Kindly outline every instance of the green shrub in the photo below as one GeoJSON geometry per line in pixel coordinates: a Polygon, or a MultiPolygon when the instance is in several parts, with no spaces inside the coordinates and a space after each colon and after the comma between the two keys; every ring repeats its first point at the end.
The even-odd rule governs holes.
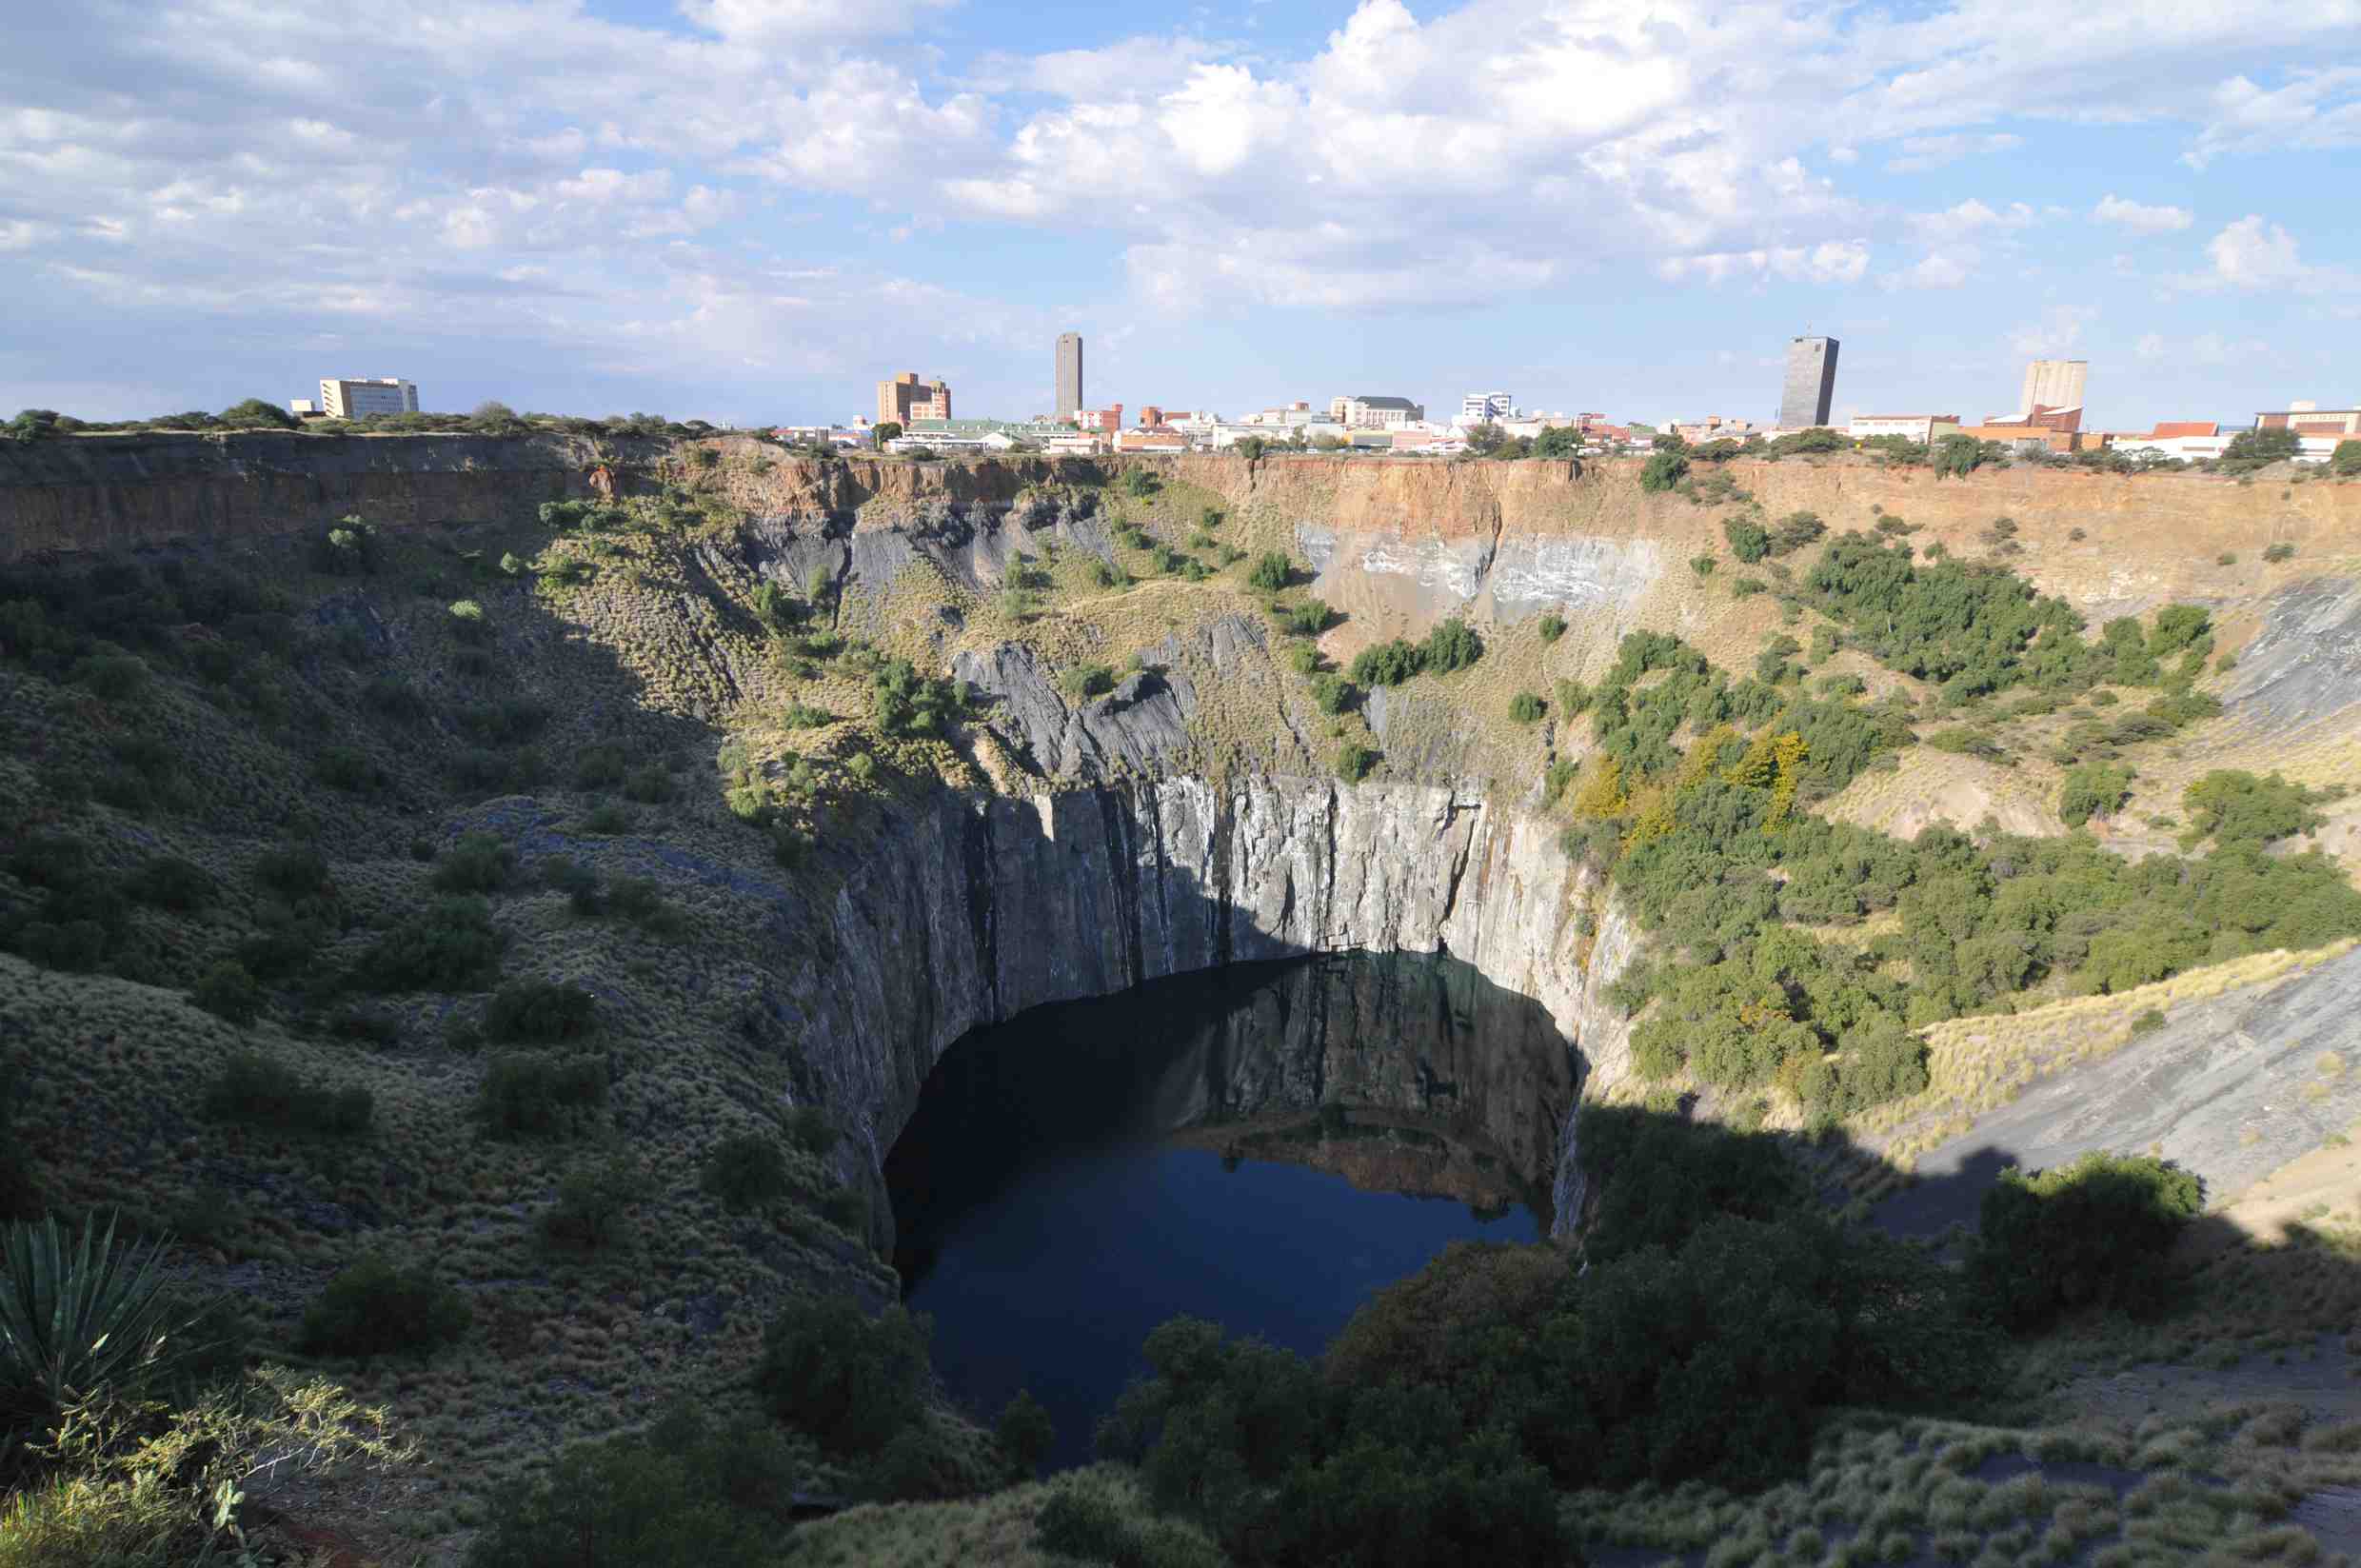
{"type": "Polygon", "coordinates": [[[1155,494],[1161,486],[1161,479],[1153,472],[1143,467],[1131,467],[1124,472],[1123,486],[1126,493],[1134,497],[1143,498],[1155,494]]]}
{"type": "Polygon", "coordinates": [[[1424,667],[1424,652],[1419,646],[1398,638],[1361,650],[1350,667],[1351,679],[1361,686],[1393,686],[1414,678],[1424,667]]]}
{"type": "Polygon", "coordinates": [[[309,1082],[284,1062],[248,1050],[230,1057],[207,1089],[201,1104],[205,1115],[215,1120],[237,1121],[289,1131],[346,1136],[366,1132],[373,1116],[373,1095],[358,1085],[338,1089],[309,1082]]]}
{"type": "Polygon", "coordinates": [[[493,1135],[510,1137],[564,1136],[592,1121],[604,1110],[608,1095],[608,1068],[604,1059],[589,1057],[560,1059],[539,1054],[524,1053],[495,1057],[487,1065],[479,1090],[478,1112],[493,1135]]]}
{"type": "Polygon", "coordinates": [[[1292,636],[1314,637],[1325,630],[1335,620],[1336,613],[1326,602],[1316,597],[1309,596],[1295,605],[1273,605],[1271,612],[1282,630],[1292,636]]]}
{"type": "Polygon", "coordinates": [[[1131,1518],[1106,1496],[1069,1485],[1052,1493],[1035,1518],[1035,1542],[1042,1552],[1116,1568],[1218,1568],[1223,1558],[1205,1542],[1167,1523],[1131,1518]]]}
{"type": "MultiPolygon", "coordinates": [[[[0,1416],[54,1417],[77,1400],[104,1393],[133,1399],[208,1347],[188,1334],[198,1315],[173,1295],[173,1278],[162,1265],[166,1241],[118,1238],[116,1219],[109,1215],[103,1228],[93,1212],[72,1235],[52,1215],[36,1223],[16,1222],[0,1231],[0,1390],[13,1408],[0,1407],[0,1416]]],[[[8,1516],[0,1513],[0,1547],[6,1544],[8,1516]]]]}
{"type": "Polygon", "coordinates": [[[793,1188],[787,1159],[774,1139],[758,1133],[743,1133],[724,1139],[708,1154],[701,1175],[701,1189],[732,1209],[757,1209],[785,1197],[793,1188]]]}
{"type": "Polygon", "coordinates": [[[2282,541],[2267,546],[2262,553],[2264,561],[2271,564],[2279,564],[2292,558],[2296,552],[2296,546],[2292,543],[2282,541]]]}
{"type": "Polygon", "coordinates": [[[480,603],[469,598],[452,602],[447,607],[447,623],[453,635],[465,643],[481,644],[488,640],[492,633],[492,628],[480,603]]]}
{"type": "Polygon", "coordinates": [[[224,960],[209,966],[192,988],[188,998],[195,1006],[240,1026],[253,1023],[265,1001],[261,987],[245,966],[234,960],[224,960]]]}
{"type": "Polygon", "coordinates": [[[1022,1389],[1003,1408],[995,1424],[995,1439],[1011,1476],[1021,1479],[1034,1479],[1055,1445],[1055,1425],[1047,1411],[1025,1389],[1022,1389]]]}
{"type": "Polygon", "coordinates": [[[1246,577],[1249,586],[1258,590],[1272,593],[1282,592],[1292,579],[1293,566],[1288,556],[1277,551],[1265,551],[1258,559],[1246,577]]]}
{"type": "Polygon", "coordinates": [[[1528,724],[1538,722],[1546,713],[1546,704],[1538,694],[1527,691],[1519,691],[1511,698],[1508,707],[1509,717],[1515,722],[1528,724]]]}
{"type": "Polygon", "coordinates": [[[1061,683],[1070,696],[1081,701],[1088,701],[1113,689],[1115,680],[1113,671],[1104,665],[1094,664],[1070,667],[1062,676],[1061,683]]]}
{"type": "Polygon", "coordinates": [[[1742,564],[1752,565],[1761,562],[1771,553],[1771,538],[1768,532],[1758,525],[1741,518],[1730,518],[1723,521],[1722,531],[1734,553],[1742,564]]]}
{"type": "Polygon", "coordinates": [[[1354,685],[1331,670],[1313,677],[1311,689],[1315,704],[1323,714],[1339,715],[1352,705],[1357,695],[1354,685]]]}
{"type": "Polygon", "coordinates": [[[506,983],[494,994],[486,1009],[484,1027],[487,1036],[495,1041],[551,1043],[579,1039],[590,1033],[595,1023],[595,1002],[589,993],[578,985],[533,980],[506,983]]]}
{"type": "Polygon", "coordinates": [[[137,655],[118,651],[88,656],[76,663],[71,673],[75,682],[86,686],[103,701],[112,704],[131,703],[145,694],[152,679],[148,666],[137,655]]]}
{"type": "Polygon", "coordinates": [[[625,1212],[645,1189],[645,1178],[637,1161],[624,1154],[576,1166],[559,1181],[554,1202],[541,1214],[538,1223],[543,1235],[554,1241],[592,1247],[607,1245],[621,1234],[625,1212]]]}
{"type": "Polygon", "coordinates": [[[593,918],[605,911],[605,902],[597,872],[588,863],[568,858],[554,857],[542,863],[541,871],[543,885],[552,891],[565,894],[574,914],[593,918]]]}
{"type": "Polygon", "coordinates": [[[1321,665],[1321,656],[1316,645],[1304,643],[1290,644],[1287,649],[1287,664],[1297,674],[1307,678],[1319,672],[1321,665]]]}
{"type": "Polygon", "coordinates": [[[586,747],[577,753],[573,772],[574,786],[582,791],[613,788],[622,784],[628,770],[628,761],[623,749],[615,744],[601,744],[586,747]]]}
{"type": "Polygon", "coordinates": [[[2128,800],[2136,772],[2127,765],[2093,762],[2070,768],[2062,781],[2058,808],[2060,819],[2069,827],[2079,827],[2093,817],[2112,817],[2128,800]]]}
{"type": "Polygon", "coordinates": [[[518,858],[515,849],[492,834],[470,833],[464,836],[438,863],[430,882],[437,890],[448,893],[491,893],[507,886],[517,869],[518,858]]]}
{"type": "Polygon", "coordinates": [[[1540,618],[1538,626],[1539,637],[1544,645],[1553,645],[1562,637],[1568,626],[1566,620],[1555,610],[1545,612],[1540,618]]]}
{"type": "Polygon", "coordinates": [[[2324,819],[2311,807],[2322,797],[2273,773],[2266,778],[2239,770],[2213,770],[2184,789],[2183,801],[2192,822],[2191,842],[2212,838],[2221,844],[2267,844],[2318,827],[2324,819]]]}
{"type": "Polygon", "coordinates": [[[840,1132],[821,1105],[807,1103],[790,1108],[784,1120],[785,1133],[790,1142],[815,1159],[824,1160],[839,1141],[840,1132]]]}
{"type": "Polygon", "coordinates": [[[152,855],[129,881],[127,889],[132,897],[143,903],[178,913],[196,913],[208,905],[218,891],[215,880],[209,872],[184,859],[168,855],[152,855]]]}
{"type": "Polygon", "coordinates": [[[873,713],[880,729],[890,736],[942,736],[959,718],[965,705],[962,685],[945,679],[921,676],[908,660],[894,659],[887,662],[871,677],[873,713]]]}
{"type": "Polygon", "coordinates": [[[1716,558],[1710,554],[1700,554],[1691,558],[1689,564],[1694,575],[1700,579],[1708,578],[1714,573],[1718,564],[1716,558]]]}
{"type": "Polygon", "coordinates": [[[2129,1026],[2129,1033],[2135,1038],[2165,1028],[2168,1022],[2166,1015],[2159,1008],[2150,1007],[2143,1010],[2133,1019],[2129,1026]]]}
{"type": "Polygon", "coordinates": [[[479,896],[446,896],[380,937],[355,965],[354,982],[368,988],[386,992],[410,990],[461,991],[486,989],[497,980],[500,957],[509,939],[491,923],[489,905],[479,896]]]}
{"type": "Polygon", "coordinates": [[[1689,472],[1688,459],[1677,452],[1658,451],[1652,453],[1643,465],[1639,477],[1640,487],[1647,493],[1660,493],[1673,489],[1689,472]]]}
{"type": "Polygon", "coordinates": [[[473,1319],[468,1300],[456,1289],[440,1284],[427,1268],[398,1269],[382,1257],[370,1256],[335,1276],[305,1312],[298,1337],[299,1346],[308,1353],[366,1358],[409,1351],[427,1351],[464,1337],[473,1319]]]}
{"type": "Polygon", "coordinates": [[[776,1430],[751,1424],[709,1428],[694,1411],[675,1411],[645,1434],[567,1449],[544,1479],[499,1493],[488,1523],[469,1550],[466,1568],[765,1568],[778,1559],[791,1497],[810,1465],[776,1430]]]}
{"type": "Polygon", "coordinates": [[[1421,668],[1439,675],[1453,673],[1477,664],[1483,650],[1480,639],[1473,626],[1463,619],[1456,616],[1433,626],[1421,648],[1421,668]]]}
{"type": "Polygon", "coordinates": [[[1348,784],[1358,784],[1373,770],[1380,755],[1372,748],[1358,743],[1348,743],[1339,750],[1336,765],[1338,776],[1348,784]]]}
{"type": "Polygon", "coordinates": [[[660,764],[648,764],[630,772],[625,781],[622,791],[626,799],[642,804],[659,804],[671,801],[676,793],[676,786],[670,775],[660,764]]]}
{"type": "Polygon", "coordinates": [[[816,728],[834,723],[835,715],[823,709],[800,701],[789,705],[783,712],[780,722],[784,728],[816,728]]]}
{"type": "Polygon", "coordinates": [[[254,879],[265,888],[287,899],[307,899],[333,892],[327,861],[315,847],[298,844],[268,851],[255,862],[253,868],[254,879]]]}
{"type": "Polygon", "coordinates": [[[1732,581],[1731,589],[1733,599],[1743,600],[1768,591],[1768,585],[1760,579],[1742,577],[1732,581]]]}
{"type": "Polygon", "coordinates": [[[2066,1168],[2027,1175],[2009,1169],[1986,1195],[1970,1267],[1983,1300],[2003,1326],[2018,1332],[2041,1327],[2065,1312],[2094,1306],[2146,1316],[2169,1306],[2169,1254],[2183,1229],[2203,1208],[2197,1177],[2157,1160],[2093,1152],[2066,1168]]]}
{"type": "Polygon", "coordinates": [[[848,1296],[833,1294],[794,1299],[768,1326],[754,1380],[757,1393],[774,1417],[813,1437],[833,1453],[874,1454],[922,1413],[931,1322],[895,1304],[872,1320],[848,1296]]]}

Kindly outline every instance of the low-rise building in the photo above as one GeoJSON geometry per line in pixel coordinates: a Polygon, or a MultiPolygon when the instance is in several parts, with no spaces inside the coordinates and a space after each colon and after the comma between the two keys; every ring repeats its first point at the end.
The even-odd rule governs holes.
{"type": "Polygon", "coordinates": [[[1987,426],[2014,426],[2036,427],[2059,432],[2079,431],[2083,411],[2081,405],[2053,406],[2036,404],[2027,410],[1990,414],[1983,423],[1987,426]]]}
{"type": "Polygon", "coordinates": [[[1703,420],[1674,423],[1672,431],[1690,444],[1698,444],[1720,439],[1743,440],[1750,434],[1761,433],[1753,422],[1742,419],[1725,419],[1720,416],[1709,416],[1703,420]]]}
{"type": "Polygon", "coordinates": [[[1101,454],[1108,450],[1109,439],[1104,433],[1095,431],[1065,430],[1041,437],[1038,444],[1042,451],[1051,455],[1069,456],[1089,456],[1101,454]]]}
{"type": "Polygon", "coordinates": [[[1189,438],[1176,431],[1161,429],[1131,429],[1117,432],[1113,439],[1113,449],[1119,452],[1177,454],[1189,449],[1189,438]]]}
{"type": "Polygon", "coordinates": [[[942,431],[898,436],[885,444],[889,452],[903,453],[919,450],[942,452],[965,450],[1004,451],[1016,448],[1021,443],[1001,429],[969,433],[942,431]]]}
{"type": "Polygon", "coordinates": [[[2037,448],[2067,453],[2087,449],[2095,450],[2106,445],[2106,439],[2095,431],[2086,435],[2076,430],[2059,430],[2045,425],[2026,424],[1987,424],[1962,427],[1951,433],[1987,442],[1996,442],[2022,449],[2037,448]]]}
{"type": "Polygon", "coordinates": [[[1944,434],[1954,433],[1961,427],[1960,415],[1952,414],[1874,415],[1855,415],[1849,424],[1848,434],[1856,441],[1877,437],[1897,435],[1917,443],[1930,444],[1944,434]]]}
{"type": "Polygon", "coordinates": [[[2258,428],[2292,428],[2302,435],[2361,437],[2361,408],[2320,409],[2311,402],[2295,402],[2284,410],[2257,413],[2255,422],[2258,428]]]}
{"type": "Polygon", "coordinates": [[[939,379],[922,382],[915,372],[903,372],[877,385],[877,423],[898,423],[906,426],[923,419],[950,420],[952,416],[951,395],[947,384],[939,379]]]}
{"type": "Polygon", "coordinates": [[[1394,395],[1340,395],[1331,401],[1329,411],[1330,421],[1353,428],[1389,428],[1425,420],[1423,406],[1394,395]]]}
{"type": "MultiPolygon", "coordinates": [[[[351,420],[376,414],[415,413],[421,411],[417,385],[406,380],[391,377],[368,379],[351,378],[334,379],[323,378],[319,383],[318,413],[323,417],[351,420]]],[[[308,410],[297,408],[299,414],[308,410]]]]}

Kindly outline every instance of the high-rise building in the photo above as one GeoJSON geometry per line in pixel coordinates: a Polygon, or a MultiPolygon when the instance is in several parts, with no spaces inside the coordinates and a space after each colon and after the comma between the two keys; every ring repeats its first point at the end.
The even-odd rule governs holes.
{"type": "Polygon", "coordinates": [[[328,418],[353,419],[371,414],[415,413],[421,410],[416,384],[395,378],[355,379],[321,379],[319,410],[328,418]]]}
{"type": "Polygon", "coordinates": [[[1070,331],[1060,334],[1056,341],[1055,363],[1056,400],[1052,407],[1052,417],[1061,420],[1071,419],[1076,412],[1083,407],[1083,340],[1080,333],[1070,331]]]}
{"type": "Polygon", "coordinates": [[[2037,408],[2063,409],[2083,407],[2088,362],[2079,360],[2033,360],[2028,365],[2018,412],[2029,416],[2037,408]]]}
{"type": "Polygon", "coordinates": [[[1460,416],[1462,423],[1478,424],[1510,418],[1514,412],[1513,397],[1507,392],[1471,392],[1464,395],[1460,416]]]}
{"type": "Polygon", "coordinates": [[[916,419],[952,419],[950,393],[946,383],[940,380],[922,382],[915,372],[904,372],[878,384],[878,424],[891,422],[906,426],[916,419]]]}
{"type": "Polygon", "coordinates": [[[1840,341],[1832,338],[1800,336],[1792,339],[1787,354],[1778,420],[1779,429],[1792,430],[1827,426],[1830,416],[1840,341]]]}

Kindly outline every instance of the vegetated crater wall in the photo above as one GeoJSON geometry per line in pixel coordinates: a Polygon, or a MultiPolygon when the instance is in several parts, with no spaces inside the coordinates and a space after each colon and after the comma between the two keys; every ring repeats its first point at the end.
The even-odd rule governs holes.
{"type": "MultiPolygon", "coordinates": [[[[969,1030],[1041,1004],[1108,994],[1149,980],[1225,963],[1351,950],[1450,952],[1500,987],[1536,1000],[1580,1052],[1581,1093],[1595,1094],[1628,1074],[1626,1022],[1599,995],[1629,960],[1636,933],[1600,887],[1558,850],[1554,825],[1496,805],[1478,793],[1436,785],[1345,784],[1322,778],[1243,777],[1223,783],[1189,776],[976,802],[945,794],[873,837],[823,912],[818,943],[803,943],[770,1004],[788,1032],[804,1038],[828,1103],[856,1121],[872,1177],[913,1109],[923,1079],[943,1051],[969,1030]]],[[[1554,1182],[1560,1227],[1578,1213],[1582,1196],[1566,1148],[1571,1112],[1555,1171],[1525,1173],[1554,1182]]]]}

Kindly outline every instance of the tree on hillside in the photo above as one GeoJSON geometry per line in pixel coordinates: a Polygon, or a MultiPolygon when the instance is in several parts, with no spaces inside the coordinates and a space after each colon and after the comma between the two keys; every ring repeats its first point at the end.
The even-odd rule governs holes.
{"type": "Polygon", "coordinates": [[[11,439],[28,441],[50,438],[63,433],[61,415],[53,409],[29,408],[22,410],[1,429],[11,439]]]}
{"type": "Polygon", "coordinates": [[[1468,428],[1466,439],[1470,451],[1481,456],[1488,456],[1496,452],[1505,439],[1505,432],[1496,424],[1488,421],[1468,428]]]}
{"type": "Polygon", "coordinates": [[[887,421],[880,423],[873,427],[872,438],[875,445],[881,448],[887,443],[902,436],[904,432],[903,427],[899,422],[887,421]]]}
{"type": "Polygon", "coordinates": [[[497,400],[486,400],[476,407],[470,416],[470,424],[477,429],[486,433],[506,433],[521,427],[523,422],[510,407],[497,400]]]}
{"type": "Polygon", "coordinates": [[[1938,477],[1963,477],[1973,471],[1984,462],[1984,444],[1974,437],[1954,434],[1946,436],[1933,448],[1932,465],[1938,477]]]}
{"type": "Polygon", "coordinates": [[[1532,452],[1535,457],[1546,459],[1572,459],[1578,455],[1580,448],[1580,432],[1573,427],[1546,427],[1533,442],[1532,452]]]}
{"type": "Polygon", "coordinates": [[[219,422],[225,427],[240,429],[271,428],[290,429],[299,427],[300,422],[290,411],[259,398],[248,398],[230,406],[222,412],[219,422]]]}
{"type": "Polygon", "coordinates": [[[1669,490],[1687,474],[1688,461],[1677,451],[1657,450],[1647,459],[1639,477],[1640,488],[1652,493],[1669,490]]]}
{"type": "Polygon", "coordinates": [[[2291,427],[2245,429],[2232,437],[2220,461],[2221,470],[2231,472],[2243,472],[2292,458],[2300,452],[2300,436],[2291,427]]]}
{"type": "Polygon", "coordinates": [[[2329,466],[2331,472],[2340,476],[2361,475],[2361,439],[2349,439],[2340,442],[2331,455],[2329,466]]]}

